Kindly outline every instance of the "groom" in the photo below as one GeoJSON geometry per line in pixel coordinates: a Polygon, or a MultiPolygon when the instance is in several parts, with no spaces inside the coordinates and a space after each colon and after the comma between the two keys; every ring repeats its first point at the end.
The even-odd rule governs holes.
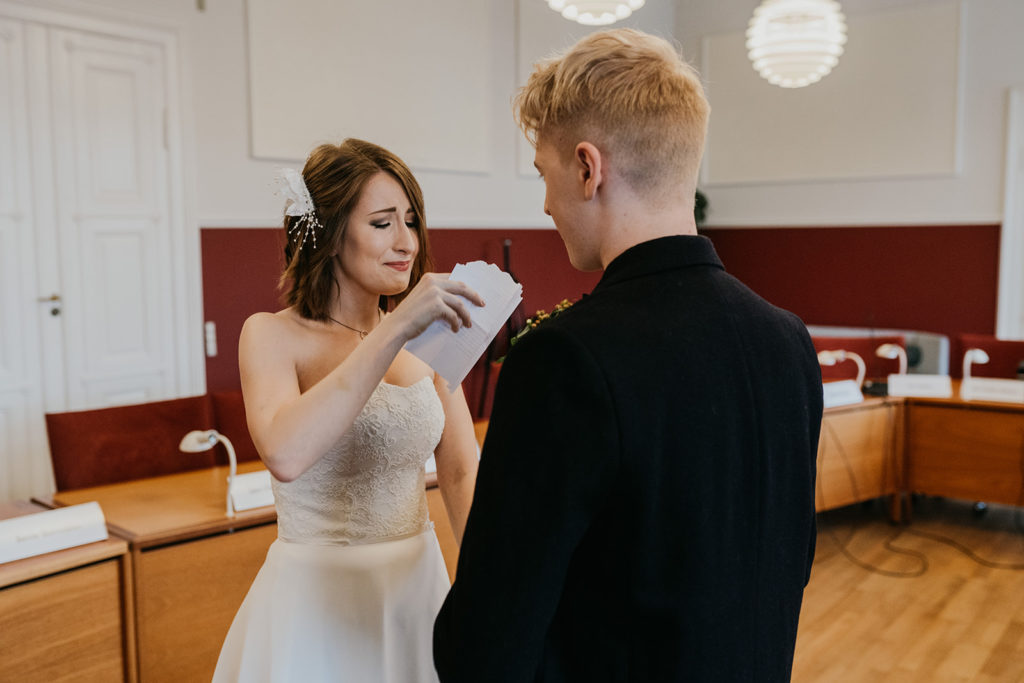
{"type": "Polygon", "coordinates": [[[442,682],[785,681],[790,677],[798,617],[815,544],[814,477],[822,404],[819,368],[805,326],[793,315],[770,305],[725,272],[709,240],[696,234],[693,204],[709,109],[697,75],[666,41],[626,28],[591,34],[561,56],[540,64],[516,99],[517,119],[536,149],[535,164],[546,184],[545,212],[551,215],[577,270],[605,270],[592,294],[523,337],[507,357],[500,378],[454,584],[434,625],[435,664],[442,682]]]}

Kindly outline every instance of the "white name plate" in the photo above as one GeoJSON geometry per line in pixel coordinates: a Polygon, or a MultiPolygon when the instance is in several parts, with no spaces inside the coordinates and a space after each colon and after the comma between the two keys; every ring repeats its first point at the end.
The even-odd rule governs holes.
{"type": "Polygon", "coordinates": [[[887,379],[887,392],[889,396],[904,397],[950,398],[953,394],[951,379],[948,375],[914,374],[890,374],[887,379]]]}
{"type": "Polygon", "coordinates": [[[98,503],[91,502],[17,517],[0,521],[0,563],[8,562],[107,539],[108,534],[103,513],[98,503]]]}
{"type": "Polygon", "coordinates": [[[1024,403],[1024,381],[1009,379],[972,377],[962,382],[960,389],[960,397],[964,400],[982,400],[999,402],[1024,403]]]}
{"type": "Polygon", "coordinates": [[[823,384],[823,406],[826,408],[859,403],[864,401],[864,397],[856,380],[843,380],[841,381],[828,382],[823,384]]]}
{"type": "Polygon", "coordinates": [[[268,469],[234,476],[230,492],[234,509],[238,511],[273,505],[274,499],[271,483],[271,476],[268,469]]]}

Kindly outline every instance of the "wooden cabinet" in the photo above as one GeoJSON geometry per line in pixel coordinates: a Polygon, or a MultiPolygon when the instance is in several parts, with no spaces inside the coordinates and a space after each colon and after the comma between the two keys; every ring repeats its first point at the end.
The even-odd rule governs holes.
{"type": "MultiPolygon", "coordinates": [[[[225,516],[227,466],[58,493],[44,503],[52,505],[68,505],[97,500],[103,509],[109,529],[128,542],[130,562],[130,589],[134,598],[133,611],[134,629],[129,634],[130,650],[138,680],[147,683],[163,681],[207,681],[211,679],[219,652],[231,622],[276,535],[276,514],[273,506],[239,512],[233,519],[225,516]]],[[[263,468],[259,462],[240,463],[238,470],[243,473],[263,468]]]]}
{"type": "Polygon", "coordinates": [[[192,539],[171,545],[144,549],[136,555],[135,578],[137,602],[139,670],[141,681],[208,681],[212,676],[220,649],[231,623],[277,534],[277,524],[270,523],[237,531],[192,539]]]}
{"type": "Polygon", "coordinates": [[[872,398],[861,403],[826,409],[823,417],[817,457],[816,510],[821,511],[883,496],[899,494],[902,484],[903,458],[902,438],[903,422],[903,400],[872,398]]]}
{"type": "Polygon", "coordinates": [[[909,491],[980,501],[1020,505],[1024,503],[1024,406],[993,403],[912,399],[909,408],[907,439],[908,459],[908,486],[909,491]]]}
{"type": "MultiPolygon", "coordinates": [[[[0,565],[0,679],[22,683],[67,681],[108,683],[114,681],[135,680],[125,644],[131,621],[124,585],[128,568],[126,560],[127,544],[118,538],[108,540],[15,561],[0,565]]],[[[0,504],[0,519],[40,511],[46,508],[26,503],[0,504]]]]}

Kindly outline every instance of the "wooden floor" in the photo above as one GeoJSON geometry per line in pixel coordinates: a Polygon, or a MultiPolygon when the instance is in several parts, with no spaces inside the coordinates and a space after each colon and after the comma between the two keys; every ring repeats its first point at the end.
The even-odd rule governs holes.
{"type": "Polygon", "coordinates": [[[906,681],[951,682],[955,681],[1024,682],[1024,509],[993,505],[982,515],[975,515],[970,502],[931,498],[915,500],[912,524],[900,527],[886,522],[881,502],[871,502],[820,514],[817,554],[803,603],[792,678],[796,683],[906,681]],[[867,564],[884,573],[869,570],[855,563],[867,564]],[[962,551],[974,552],[974,560],[962,551]]]}

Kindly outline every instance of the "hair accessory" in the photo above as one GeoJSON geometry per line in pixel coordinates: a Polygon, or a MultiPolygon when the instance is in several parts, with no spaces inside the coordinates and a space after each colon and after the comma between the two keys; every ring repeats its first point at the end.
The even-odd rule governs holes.
{"type": "Polygon", "coordinates": [[[286,216],[299,217],[288,231],[289,236],[298,241],[298,248],[302,248],[308,237],[312,242],[312,249],[316,249],[316,232],[324,229],[317,217],[314,204],[301,174],[293,168],[281,168],[278,173],[277,180],[280,188],[278,193],[284,196],[286,201],[284,211],[286,216]]]}

